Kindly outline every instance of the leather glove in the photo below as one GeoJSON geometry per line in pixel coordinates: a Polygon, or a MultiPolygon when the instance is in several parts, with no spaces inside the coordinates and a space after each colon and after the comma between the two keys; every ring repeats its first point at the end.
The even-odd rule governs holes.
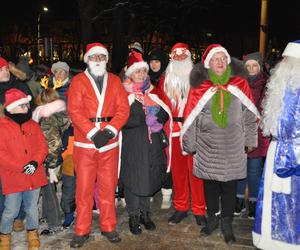
{"type": "Polygon", "coordinates": [[[49,179],[50,183],[55,183],[53,182],[57,183],[58,181],[57,174],[56,176],[55,169],[50,169],[49,167],[48,171],[49,175],[49,179]]]}
{"type": "Polygon", "coordinates": [[[30,162],[26,164],[23,168],[23,170],[24,168],[23,173],[29,175],[33,175],[35,172],[38,166],[38,163],[35,161],[30,161],[30,162]]]}
{"type": "Polygon", "coordinates": [[[98,149],[106,145],[109,140],[110,139],[114,137],[114,133],[107,129],[105,129],[102,131],[100,130],[91,138],[94,143],[96,148],[98,149]]]}

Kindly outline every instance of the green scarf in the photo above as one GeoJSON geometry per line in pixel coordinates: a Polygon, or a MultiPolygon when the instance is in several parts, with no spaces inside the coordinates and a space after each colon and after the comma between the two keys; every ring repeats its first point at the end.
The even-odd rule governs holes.
{"type": "MultiPolygon", "coordinates": [[[[228,124],[227,123],[227,117],[228,109],[230,105],[231,101],[231,93],[227,91],[218,88],[217,93],[213,94],[212,101],[212,118],[215,123],[221,128],[226,128],[228,124]],[[222,90],[223,94],[223,112],[221,112],[220,94],[222,90]]],[[[214,85],[224,85],[228,83],[230,79],[231,73],[231,69],[228,65],[223,75],[219,76],[214,73],[211,69],[208,69],[208,73],[209,77],[213,84],[214,85]]]]}

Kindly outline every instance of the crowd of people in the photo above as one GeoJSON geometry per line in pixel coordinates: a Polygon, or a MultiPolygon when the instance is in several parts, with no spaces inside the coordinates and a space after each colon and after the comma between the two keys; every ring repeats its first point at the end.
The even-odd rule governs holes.
{"type": "Polygon", "coordinates": [[[221,224],[221,231],[227,244],[234,244],[236,240],[233,228],[234,216],[239,216],[247,211],[249,219],[254,219],[253,244],[260,249],[298,249],[300,245],[300,210],[299,206],[300,178],[299,114],[300,64],[300,40],[288,44],[283,54],[283,58],[271,72],[266,72],[259,52],[248,53],[240,60],[231,56],[226,48],[219,44],[210,44],[203,54],[201,62],[194,64],[188,43],[176,43],[168,53],[157,47],[145,55],[141,44],[137,42],[130,48],[127,63],[118,77],[107,70],[109,53],[105,45],[98,42],[88,44],[84,56],[85,70],[75,75],[71,75],[69,64],[59,61],[50,66],[49,75],[37,80],[26,61],[16,65],[0,57],[0,128],[1,132],[0,153],[0,249],[11,249],[11,232],[27,229],[28,249],[37,249],[40,245],[39,235],[53,235],[75,223],[74,235],[70,243],[71,248],[81,248],[89,238],[91,231],[93,209],[99,211],[99,230],[112,244],[122,241],[117,230],[116,200],[122,200],[128,214],[128,226],[132,235],[140,235],[143,230],[156,230],[156,225],[151,212],[151,200],[158,191],[162,194],[161,209],[169,209],[173,203],[174,211],[166,223],[173,225],[180,223],[191,211],[202,235],[210,236],[221,224]],[[62,181],[62,196],[60,202],[57,195],[57,184],[62,181]],[[40,221],[45,221],[48,226],[39,233],[38,229],[40,221]],[[38,202],[42,202],[42,209],[39,215],[38,202]]]}

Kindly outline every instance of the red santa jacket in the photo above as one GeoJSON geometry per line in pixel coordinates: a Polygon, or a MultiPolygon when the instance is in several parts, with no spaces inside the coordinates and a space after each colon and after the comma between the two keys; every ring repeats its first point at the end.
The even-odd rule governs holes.
{"type": "Polygon", "coordinates": [[[127,121],[129,114],[129,106],[127,98],[127,94],[118,77],[111,73],[106,73],[104,76],[102,92],[101,95],[94,80],[87,70],[81,73],[80,73],[74,77],[68,90],[68,111],[74,127],[74,138],[75,140],[74,145],[78,147],[89,148],[95,148],[95,144],[91,141],[91,137],[99,130],[106,128],[110,129],[114,133],[115,137],[112,139],[104,146],[99,149],[100,153],[106,151],[118,146],[118,133],[122,127],[127,121]],[[89,119],[94,118],[98,118],[100,117],[104,118],[111,117],[113,118],[109,121],[101,122],[94,122],[89,119]]]}
{"type": "MultiPolygon", "coordinates": [[[[184,112],[185,106],[185,102],[182,102],[180,107],[177,103],[177,107],[173,108],[171,102],[167,96],[166,96],[164,87],[165,75],[162,75],[159,82],[158,87],[161,90],[160,97],[163,101],[163,102],[167,104],[172,113],[172,117],[181,117],[182,119],[184,112]]],[[[180,136],[180,132],[183,122],[173,121],[172,136],[172,137],[176,137],[180,136]]]]}
{"type": "Polygon", "coordinates": [[[42,165],[48,153],[48,147],[44,136],[39,125],[32,120],[30,120],[21,125],[21,126],[10,119],[6,117],[1,117],[0,122],[1,139],[0,142],[0,173],[2,184],[3,194],[8,194],[26,191],[35,189],[48,184],[48,183],[44,167],[42,165]],[[33,175],[28,175],[23,173],[23,167],[32,160],[36,161],[38,165],[37,169],[33,175]]]}

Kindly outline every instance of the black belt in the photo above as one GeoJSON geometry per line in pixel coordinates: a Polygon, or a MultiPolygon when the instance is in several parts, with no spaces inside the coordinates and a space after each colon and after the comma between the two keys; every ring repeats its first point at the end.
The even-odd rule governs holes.
{"type": "Polygon", "coordinates": [[[184,118],[182,117],[173,117],[173,121],[176,122],[184,122],[184,118]]]}
{"type": "Polygon", "coordinates": [[[111,121],[113,117],[97,117],[95,118],[90,118],[89,120],[93,122],[110,122],[111,121]]]}

